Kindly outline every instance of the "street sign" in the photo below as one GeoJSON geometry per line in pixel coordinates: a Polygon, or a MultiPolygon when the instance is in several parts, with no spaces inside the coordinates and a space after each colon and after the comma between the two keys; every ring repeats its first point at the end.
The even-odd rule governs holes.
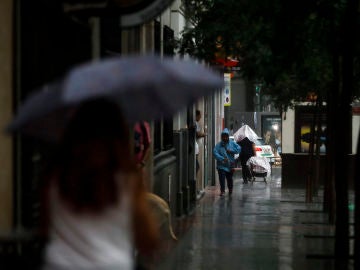
{"type": "Polygon", "coordinates": [[[231,106],[231,74],[229,73],[225,73],[224,76],[224,106],[231,106]]]}

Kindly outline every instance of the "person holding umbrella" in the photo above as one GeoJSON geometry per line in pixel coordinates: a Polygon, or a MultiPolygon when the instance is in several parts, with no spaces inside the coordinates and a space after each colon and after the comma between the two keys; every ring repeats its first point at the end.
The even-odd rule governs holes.
{"type": "Polygon", "coordinates": [[[129,135],[131,125],[139,121],[160,120],[165,115],[173,115],[185,107],[223,87],[223,78],[213,71],[193,61],[174,60],[170,58],[150,56],[128,56],[111,58],[82,64],[73,68],[60,80],[45,85],[26,99],[5,131],[15,134],[21,134],[58,147],[53,159],[46,172],[43,188],[44,232],[49,237],[45,250],[45,262],[44,269],[134,269],[134,250],[145,255],[157,250],[158,242],[158,232],[146,198],[146,191],[141,180],[141,173],[136,164],[132,140],[129,135]],[[178,101],[169,103],[168,99],[178,101]],[[136,66],[140,68],[128,68],[136,66]]]}
{"type": "Polygon", "coordinates": [[[249,140],[248,136],[243,138],[239,137],[242,139],[237,143],[241,146],[241,151],[239,157],[241,163],[242,169],[242,175],[244,183],[246,185],[251,178],[251,174],[249,169],[247,165],[246,164],[250,157],[255,156],[256,156],[256,154],[255,143],[249,140]]]}
{"type": "Polygon", "coordinates": [[[141,181],[141,176],[136,164],[130,141],[129,128],[123,118],[117,105],[104,99],[96,99],[81,104],[65,129],[64,135],[59,145],[59,150],[49,168],[46,179],[43,206],[48,206],[45,217],[48,240],[45,250],[44,269],[134,269],[134,249],[146,255],[158,246],[158,234],[155,221],[150,214],[146,199],[146,192],[141,181]]]}
{"type": "Polygon", "coordinates": [[[241,148],[241,152],[239,156],[240,161],[242,168],[242,173],[244,184],[247,184],[248,182],[251,178],[251,174],[249,169],[246,164],[249,158],[256,155],[255,143],[253,142],[255,141],[259,138],[255,132],[255,131],[250,128],[251,127],[245,124],[237,130],[234,134],[234,140],[239,144],[241,148]]]}
{"type": "Polygon", "coordinates": [[[233,190],[233,175],[235,164],[235,160],[234,155],[240,153],[240,146],[232,140],[229,140],[229,131],[226,127],[221,134],[221,142],[217,143],[213,151],[214,156],[217,162],[217,168],[219,177],[220,187],[220,196],[223,196],[225,193],[225,179],[226,179],[229,192],[229,195],[231,195],[233,190]]]}

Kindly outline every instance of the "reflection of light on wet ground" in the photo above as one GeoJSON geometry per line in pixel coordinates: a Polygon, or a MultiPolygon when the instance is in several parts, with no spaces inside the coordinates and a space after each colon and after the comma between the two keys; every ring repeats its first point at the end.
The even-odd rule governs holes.
{"type": "Polygon", "coordinates": [[[300,189],[281,189],[281,169],[276,168],[267,184],[259,180],[251,184],[244,185],[240,176],[236,177],[232,198],[227,194],[223,197],[219,197],[219,187],[207,187],[205,197],[198,202],[195,212],[192,218],[191,225],[187,230],[183,230],[177,245],[159,267],[159,270],[215,269],[238,270],[276,269],[283,270],[294,269],[319,270],[324,269],[329,270],[334,269],[331,260],[311,260],[306,257],[309,253],[322,254],[332,254],[334,247],[334,238],[318,238],[318,235],[335,235],[334,227],[326,223],[328,216],[319,212],[322,208],[322,191],[314,199],[314,203],[305,204],[305,191],[300,189]]]}
{"type": "MultiPolygon", "coordinates": [[[[293,246],[293,238],[292,236],[293,232],[293,228],[290,226],[283,225],[279,226],[279,237],[278,241],[279,257],[279,264],[278,269],[284,270],[287,269],[292,269],[293,246]]],[[[283,221],[282,216],[280,222],[286,224],[289,222],[289,217],[285,217],[283,221]]]]}

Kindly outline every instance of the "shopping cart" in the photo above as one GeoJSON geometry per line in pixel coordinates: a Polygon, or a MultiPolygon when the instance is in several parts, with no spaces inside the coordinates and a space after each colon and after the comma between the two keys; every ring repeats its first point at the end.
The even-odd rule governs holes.
{"type": "Polygon", "coordinates": [[[248,159],[246,166],[247,165],[248,166],[251,176],[251,182],[253,183],[256,179],[256,177],[261,177],[266,184],[267,182],[267,176],[271,174],[271,167],[267,157],[260,157],[254,156],[248,159]]]}

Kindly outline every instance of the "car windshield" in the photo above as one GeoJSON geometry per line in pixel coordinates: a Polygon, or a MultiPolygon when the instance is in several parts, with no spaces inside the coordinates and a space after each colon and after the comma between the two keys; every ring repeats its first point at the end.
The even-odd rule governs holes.
{"type": "Polygon", "coordinates": [[[264,140],[261,138],[260,138],[255,141],[255,145],[265,145],[264,140]]]}

